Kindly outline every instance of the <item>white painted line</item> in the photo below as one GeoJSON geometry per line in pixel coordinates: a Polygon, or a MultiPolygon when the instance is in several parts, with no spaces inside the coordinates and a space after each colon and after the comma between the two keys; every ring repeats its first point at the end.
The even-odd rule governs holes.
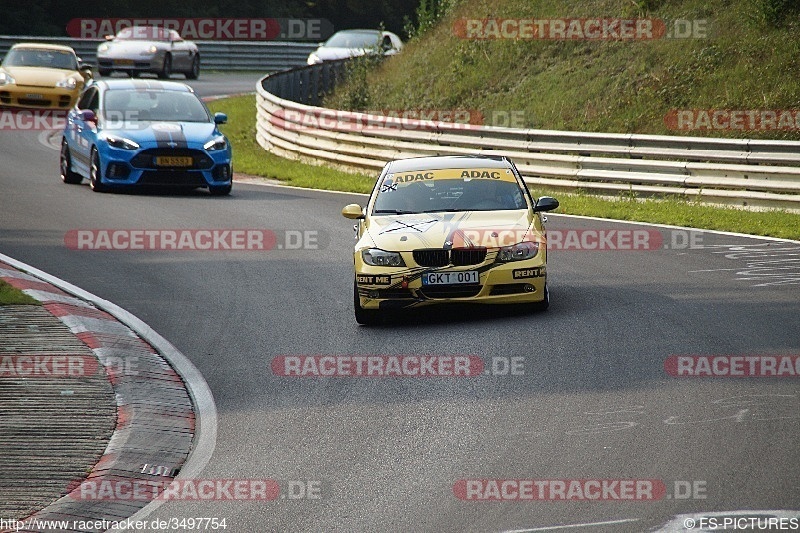
{"type": "MultiPolygon", "coordinates": [[[[165,339],[139,318],[111,302],[103,299],[68,282],[0,253],[1,261],[51,284],[66,292],[89,302],[118,319],[156,349],[164,358],[168,360],[184,381],[196,408],[195,440],[192,449],[177,478],[197,478],[209,462],[215,448],[217,435],[217,412],[211,390],[202,375],[192,362],[165,339]]],[[[132,520],[142,520],[168,500],[154,500],[132,516],[132,520]]],[[[115,444],[115,432],[109,442],[109,447],[115,444]]],[[[117,530],[121,533],[126,530],[117,530]]]]}
{"type": "Polygon", "coordinates": [[[254,97],[257,93],[254,91],[249,92],[235,93],[228,94],[202,97],[201,96],[201,100],[206,103],[222,99],[235,97],[253,95],[254,97]]]}
{"type": "MultiPolygon", "coordinates": [[[[549,216],[584,219],[617,223],[648,226],[670,229],[688,230],[722,235],[789,243],[800,244],[800,241],[771,237],[708,229],[643,222],[606,218],[588,216],[553,213],[546,213],[549,216]]],[[[268,187],[295,189],[299,191],[308,190],[318,192],[338,194],[353,195],[369,197],[369,194],[321,189],[292,186],[290,185],[281,185],[270,183],[259,183],[253,180],[248,179],[244,181],[233,180],[242,183],[268,187]]]]}
{"type": "Polygon", "coordinates": [[[6,269],[0,269],[0,277],[6,277],[10,278],[23,279],[29,281],[40,281],[39,279],[34,277],[15,270],[14,271],[6,269]]]}
{"type": "Polygon", "coordinates": [[[237,180],[234,172],[234,181],[238,183],[269,187],[293,189],[299,191],[310,191],[328,193],[333,194],[369,197],[370,194],[353,192],[330,190],[305,187],[300,187],[288,185],[263,182],[259,182],[253,179],[247,178],[243,180],[237,180]]]}
{"type": "MultiPolygon", "coordinates": [[[[44,303],[55,302],[63,303],[87,308],[92,307],[84,301],[70,296],[66,296],[46,291],[35,289],[24,289],[22,292],[44,303]]],[[[1,253],[0,257],[4,257],[1,253]]],[[[56,285],[54,282],[52,285],[56,285]]]]}
{"type": "Polygon", "coordinates": [[[724,231],[663,224],[640,222],[624,220],[595,217],[579,215],[561,214],[551,214],[547,216],[555,216],[571,218],[578,218],[592,220],[613,222],[617,223],[637,225],[644,225],[668,229],[689,230],[728,236],[759,239],[787,243],[800,244],[800,241],[766,236],[762,236],[724,231]]]}
{"type": "Polygon", "coordinates": [[[589,527],[620,524],[634,522],[640,520],[635,518],[633,519],[623,519],[619,520],[598,522],[574,524],[541,527],[528,529],[512,530],[506,531],[503,533],[530,533],[542,531],[552,531],[564,529],[589,527]]]}
{"type": "Polygon", "coordinates": [[[80,316],[81,315],[67,315],[58,317],[74,334],[87,332],[125,336],[136,338],[136,336],[130,329],[120,322],[111,320],[80,316]]]}

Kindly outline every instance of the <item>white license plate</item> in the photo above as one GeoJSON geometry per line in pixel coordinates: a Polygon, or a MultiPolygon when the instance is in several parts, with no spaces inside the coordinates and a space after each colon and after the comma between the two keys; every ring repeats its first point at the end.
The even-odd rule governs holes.
{"type": "Polygon", "coordinates": [[[423,275],[422,280],[423,285],[450,285],[473,284],[479,284],[479,271],[444,271],[442,272],[431,272],[423,275]]]}
{"type": "Polygon", "coordinates": [[[43,95],[42,94],[32,93],[28,93],[27,95],[26,93],[26,98],[31,99],[43,99],[43,95]]]}

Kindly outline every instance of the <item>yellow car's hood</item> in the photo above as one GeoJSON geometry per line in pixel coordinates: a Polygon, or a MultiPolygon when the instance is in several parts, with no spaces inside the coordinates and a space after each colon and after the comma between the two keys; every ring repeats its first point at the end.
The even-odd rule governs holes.
{"type": "Polygon", "coordinates": [[[34,86],[41,87],[54,87],[57,82],[76,74],[76,71],[38,67],[2,67],[7,72],[15,79],[16,85],[34,86]]]}
{"type": "Polygon", "coordinates": [[[521,241],[531,227],[534,215],[526,209],[521,210],[457,212],[453,213],[434,213],[369,217],[365,222],[367,236],[372,241],[371,245],[387,251],[410,251],[423,248],[442,248],[471,246],[511,245],[521,241]]]}

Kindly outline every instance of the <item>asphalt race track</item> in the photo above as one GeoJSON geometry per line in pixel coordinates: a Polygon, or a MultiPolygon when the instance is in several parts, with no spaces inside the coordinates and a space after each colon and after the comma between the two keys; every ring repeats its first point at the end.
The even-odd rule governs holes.
{"type": "MultiPolygon", "coordinates": [[[[207,479],[269,478],[278,481],[283,496],[272,501],[169,501],[155,508],[147,518],[226,517],[229,531],[505,531],[591,523],[590,531],[644,531],[662,526],[678,514],[800,509],[800,377],[674,377],[665,372],[665,361],[672,355],[778,356],[800,354],[800,244],[549,215],[549,231],[644,231],[663,242],[646,250],[550,250],[548,273],[553,304],[545,314],[516,309],[437,308],[429,312],[393,317],[380,328],[357,327],[352,315],[352,223],[339,214],[344,204],[364,201],[361,196],[238,183],[230,197],[212,198],[204,190],[193,193],[95,194],[86,185],[63,185],[58,176],[58,151],[40,141],[40,132],[0,131],[0,251],[79,286],[132,312],[171,342],[198,367],[212,390],[218,412],[218,436],[213,456],[200,477],[207,479]],[[472,377],[282,377],[271,370],[275,356],[372,355],[477,356],[501,374],[472,377]],[[273,231],[285,247],[268,251],[76,250],[64,245],[67,231],[108,229],[259,229],[273,231]],[[667,493],[651,500],[479,501],[457,498],[459,480],[661,480],[667,493]],[[298,234],[315,236],[306,249],[289,249],[298,234]],[[520,365],[514,375],[502,372],[511,357],[520,365]]],[[[257,76],[208,74],[195,84],[202,95],[251,91],[257,76]]]]}

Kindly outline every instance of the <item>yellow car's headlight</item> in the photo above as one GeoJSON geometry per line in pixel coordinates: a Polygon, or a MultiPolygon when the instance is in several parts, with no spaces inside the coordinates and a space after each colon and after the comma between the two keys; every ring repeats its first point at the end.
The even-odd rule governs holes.
{"type": "Polygon", "coordinates": [[[15,84],[15,79],[9,74],[5,72],[0,72],[0,86],[15,84]]]}
{"type": "Polygon", "coordinates": [[[501,262],[519,261],[533,258],[538,253],[539,247],[539,242],[529,242],[525,241],[511,246],[501,248],[497,255],[496,261],[501,262]]]}
{"type": "Polygon", "coordinates": [[[56,83],[56,87],[61,88],[65,88],[71,90],[77,88],[77,82],[75,78],[69,77],[71,78],[66,78],[56,83]]]}
{"type": "Polygon", "coordinates": [[[362,258],[365,263],[372,266],[401,267],[406,266],[400,254],[396,252],[390,252],[375,248],[362,250],[362,258]]]}

